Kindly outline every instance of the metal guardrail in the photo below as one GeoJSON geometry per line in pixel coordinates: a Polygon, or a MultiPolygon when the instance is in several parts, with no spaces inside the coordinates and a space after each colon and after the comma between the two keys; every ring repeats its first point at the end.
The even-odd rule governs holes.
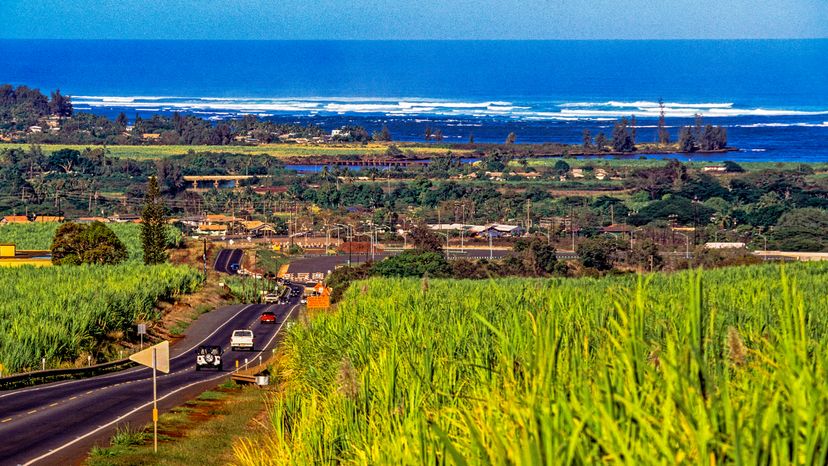
{"type": "Polygon", "coordinates": [[[54,369],[37,371],[22,373],[0,378],[0,391],[48,383],[62,380],[87,378],[111,372],[119,371],[125,369],[135,366],[136,363],[128,359],[122,359],[116,361],[90,366],[78,368],[54,369]]]}

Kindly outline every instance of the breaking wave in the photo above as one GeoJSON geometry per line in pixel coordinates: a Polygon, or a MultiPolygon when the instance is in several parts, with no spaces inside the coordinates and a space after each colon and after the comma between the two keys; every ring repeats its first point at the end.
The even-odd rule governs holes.
{"type": "MultiPolygon", "coordinates": [[[[324,97],[282,98],[227,97],[115,96],[73,96],[76,105],[86,108],[119,108],[123,109],[192,112],[220,119],[244,114],[313,116],[318,115],[356,115],[464,117],[481,117],[506,118],[531,121],[540,120],[578,121],[582,120],[607,121],[626,116],[648,119],[658,118],[661,111],[660,103],[652,101],[559,102],[548,101],[516,102],[497,100],[463,101],[417,98],[324,97]]],[[[735,117],[786,117],[828,115],[828,109],[808,110],[741,107],[729,102],[688,103],[680,102],[664,102],[664,115],[669,118],[692,118],[696,113],[706,118],[735,117]]],[[[828,122],[818,123],[763,123],[755,125],[804,125],[825,126],[828,122]]]]}

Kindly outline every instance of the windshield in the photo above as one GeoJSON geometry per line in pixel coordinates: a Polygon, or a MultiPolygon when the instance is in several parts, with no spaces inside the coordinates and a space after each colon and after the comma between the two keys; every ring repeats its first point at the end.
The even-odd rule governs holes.
{"type": "Polygon", "coordinates": [[[245,337],[251,337],[253,336],[253,332],[249,330],[238,330],[234,332],[234,336],[245,337]]]}

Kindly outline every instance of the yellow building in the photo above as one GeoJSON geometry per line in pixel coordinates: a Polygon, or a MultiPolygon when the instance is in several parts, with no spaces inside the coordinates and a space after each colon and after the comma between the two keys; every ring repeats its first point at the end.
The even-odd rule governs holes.
{"type": "Polygon", "coordinates": [[[14,267],[26,265],[30,265],[40,267],[48,267],[52,265],[51,256],[51,251],[26,251],[18,250],[14,244],[8,243],[0,243],[0,267],[14,267]]]}

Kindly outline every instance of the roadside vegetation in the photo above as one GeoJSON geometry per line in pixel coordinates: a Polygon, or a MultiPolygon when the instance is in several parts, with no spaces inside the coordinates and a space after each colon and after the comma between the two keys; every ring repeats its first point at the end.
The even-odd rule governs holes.
{"type": "Polygon", "coordinates": [[[48,369],[66,364],[87,364],[87,355],[95,362],[117,353],[122,347],[117,344],[122,338],[135,337],[135,322],[152,322],[160,317],[155,305],[158,301],[174,299],[180,295],[194,291],[201,283],[202,275],[194,269],[166,264],[149,266],[132,263],[112,266],[58,266],[46,268],[0,268],[0,361],[9,372],[41,368],[41,358],[45,358],[48,369]]]}
{"type": "Polygon", "coordinates": [[[292,327],[282,346],[284,354],[272,371],[272,377],[283,389],[272,398],[269,414],[271,431],[236,443],[236,464],[526,464],[623,462],[633,464],[824,463],[828,453],[824,414],[828,409],[824,387],[828,322],[827,264],[799,263],[784,266],[768,265],[640,276],[628,275],[597,279],[509,279],[481,281],[422,279],[373,279],[353,284],[335,312],[312,315],[306,323],[292,327]]]}
{"type": "Polygon", "coordinates": [[[238,436],[262,429],[259,418],[265,406],[265,398],[261,390],[254,387],[242,388],[230,383],[204,394],[159,416],[159,452],[154,454],[152,443],[152,427],[123,425],[112,438],[109,445],[94,448],[85,464],[89,466],[154,465],[170,465],[197,464],[203,466],[221,466],[233,463],[232,444],[238,436]]]}

